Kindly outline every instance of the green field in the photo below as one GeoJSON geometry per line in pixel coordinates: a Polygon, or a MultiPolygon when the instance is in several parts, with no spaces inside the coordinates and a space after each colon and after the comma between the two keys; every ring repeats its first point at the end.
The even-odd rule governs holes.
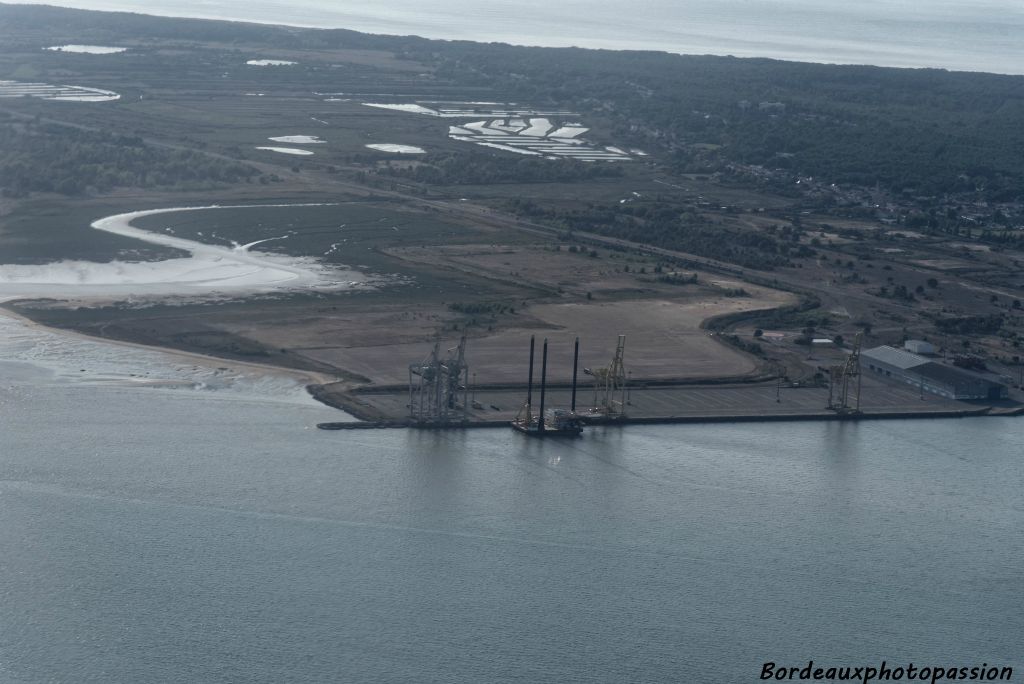
{"type": "Polygon", "coordinates": [[[67,201],[38,200],[21,205],[11,213],[3,217],[3,228],[0,232],[0,250],[4,263],[19,264],[42,264],[63,260],[78,260],[100,262],[121,261],[154,261],[185,255],[173,248],[141,242],[137,240],[91,229],[89,224],[94,220],[125,211],[124,205],[112,201],[70,205],[67,201]]]}
{"type": "MultiPolygon", "coordinates": [[[[134,225],[152,231],[172,231],[175,236],[212,244],[229,246],[271,239],[253,248],[265,252],[316,257],[327,263],[346,265],[374,274],[389,274],[410,269],[410,265],[384,253],[389,247],[468,244],[495,240],[494,234],[426,212],[412,210],[393,200],[375,201],[348,201],[322,206],[254,206],[247,208],[228,208],[157,215],[139,219],[134,225]]],[[[502,242],[517,242],[517,236],[502,236],[502,242]]]]}

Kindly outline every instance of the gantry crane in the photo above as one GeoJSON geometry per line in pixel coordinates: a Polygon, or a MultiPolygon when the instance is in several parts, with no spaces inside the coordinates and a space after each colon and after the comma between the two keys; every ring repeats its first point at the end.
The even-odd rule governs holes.
{"type": "Polygon", "coordinates": [[[430,354],[424,361],[409,365],[409,403],[410,415],[414,421],[421,423],[447,423],[461,411],[465,411],[468,406],[468,365],[465,359],[466,338],[464,334],[457,346],[447,350],[447,356],[442,358],[440,352],[440,340],[436,341],[430,354]]]}
{"type": "Polygon", "coordinates": [[[860,356],[862,337],[862,333],[858,333],[853,344],[852,351],[843,364],[834,365],[830,369],[829,395],[827,408],[841,414],[851,415],[860,413],[861,379],[860,356]]]}
{"type": "Polygon", "coordinates": [[[609,366],[595,369],[584,368],[584,373],[594,378],[594,407],[590,412],[610,416],[624,416],[626,392],[626,373],[624,365],[624,353],[625,335],[619,335],[615,353],[609,366]]]}

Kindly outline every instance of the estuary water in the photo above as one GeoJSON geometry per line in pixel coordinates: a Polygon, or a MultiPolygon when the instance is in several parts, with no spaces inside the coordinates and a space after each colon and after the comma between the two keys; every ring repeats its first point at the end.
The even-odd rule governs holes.
{"type": "MultiPolygon", "coordinates": [[[[152,209],[110,216],[94,221],[89,228],[181,251],[184,256],[148,262],[115,260],[107,262],[62,261],[36,265],[0,264],[0,300],[50,296],[119,299],[182,297],[209,298],[277,292],[350,290],[368,284],[369,279],[358,271],[326,266],[312,258],[277,255],[254,250],[261,244],[290,237],[288,233],[242,245],[234,242],[231,247],[176,237],[173,233],[138,228],[131,224],[138,219],[169,214],[217,214],[225,210],[256,215],[262,210],[284,207],[298,208],[324,206],[319,204],[289,204],[285,205],[221,205],[152,209]]],[[[214,234],[208,237],[211,241],[224,242],[214,234]]]]}
{"type": "MultiPolygon", "coordinates": [[[[756,682],[763,663],[877,666],[881,661],[944,666],[1008,665],[1024,672],[1019,649],[1024,628],[1024,423],[1011,419],[665,426],[590,431],[578,441],[534,441],[504,430],[433,433],[406,430],[322,432],[314,424],[341,416],[307,398],[300,379],[285,374],[53,333],[0,316],[0,684],[72,683],[367,682],[451,683],[534,682],[756,682]]],[[[575,1],[515,5],[393,2],[373,4],[179,2],[88,2],[80,6],[541,44],[566,44],[1021,72],[1021,11],[1019,3],[873,3],[651,2],[622,22],[620,9],[575,1]]]]}
{"type": "Polygon", "coordinates": [[[1024,564],[1024,429],[1013,419],[675,426],[593,430],[576,441],[535,441],[503,429],[461,432],[373,431],[323,432],[313,426],[340,415],[307,399],[298,381],[155,352],[58,335],[4,317],[0,321],[0,517],[0,683],[429,682],[756,682],[764,662],[878,666],[879,661],[966,666],[992,663],[1020,667],[1024,598],[1020,589],[1024,564]]]}
{"type": "Polygon", "coordinates": [[[374,3],[352,0],[255,0],[244,3],[221,0],[58,0],[57,4],[68,7],[357,30],[364,32],[531,45],[667,51],[680,53],[763,57],[801,61],[907,67],[929,67],[1017,74],[1024,74],[1024,5],[1018,0],[863,0],[855,3],[844,0],[650,0],[629,4],[585,0],[494,2],[465,3],[454,0],[390,0],[374,3]]]}

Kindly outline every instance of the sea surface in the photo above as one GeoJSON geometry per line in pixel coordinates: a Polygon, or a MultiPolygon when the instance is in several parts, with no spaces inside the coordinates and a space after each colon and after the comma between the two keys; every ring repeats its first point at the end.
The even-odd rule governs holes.
{"type": "MultiPolygon", "coordinates": [[[[309,399],[299,378],[262,369],[87,340],[0,316],[0,684],[264,683],[756,682],[764,663],[877,666],[881,661],[949,666],[1008,665],[1024,672],[1020,647],[1024,626],[1024,423],[1011,419],[667,426],[591,430],[579,441],[531,440],[512,432],[318,431],[314,424],[344,416],[309,399]]],[[[537,44],[648,49],[1021,73],[1024,19],[1020,2],[829,3],[679,0],[629,8],[580,2],[505,4],[395,1],[382,4],[89,2],[79,6],[537,44]]]]}
{"type": "Polygon", "coordinates": [[[47,332],[15,320],[0,317],[0,602],[0,681],[4,684],[68,683],[359,682],[459,683],[524,682],[757,682],[763,662],[876,666],[879,662],[974,666],[984,662],[1024,669],[1020,648],[1024,625],[1024,423],[1011,419],[667,426],[591,430],[579,441],[531,440],[509,430],[323,432],[313,426],[340,414],[310,401],[292,378],[47,332]]]}
{"type": "Polygon", "coordinates": [[[1024,4],[1018,0],[860,0],[644,0],[638,3],[528,0],[468,3],[455,0],[389,0],[373,3],[361,1],[257,0],[243,3],[227,0],[60,0],[54,3],[68,7],[357,30],[364,32],[533,45],[664,51],[691,54],[729,55],[802,61],[906,67],[928,67],[1016,74],[1024,74],[1024,4]]]}

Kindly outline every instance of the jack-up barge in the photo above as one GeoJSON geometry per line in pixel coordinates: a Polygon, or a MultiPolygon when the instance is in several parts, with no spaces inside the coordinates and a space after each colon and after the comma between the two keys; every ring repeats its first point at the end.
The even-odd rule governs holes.
{"type": "Polygon", "coordinates": [[[579,337],[575,341],[572,381],[571,409],[553,408],[545,409],[546,377],[548,350],[548,339],[543,342],[539,411],[534,413],[532,405],[534,359],[535,351],[535,338],[531,335],[530,348],[527,401],[511,424],[513,428],[528,435],[539,437],[555,436],[576,437],[583,432],[583,420],[576,412],[577,376],[579,352],[579,337]]]}

